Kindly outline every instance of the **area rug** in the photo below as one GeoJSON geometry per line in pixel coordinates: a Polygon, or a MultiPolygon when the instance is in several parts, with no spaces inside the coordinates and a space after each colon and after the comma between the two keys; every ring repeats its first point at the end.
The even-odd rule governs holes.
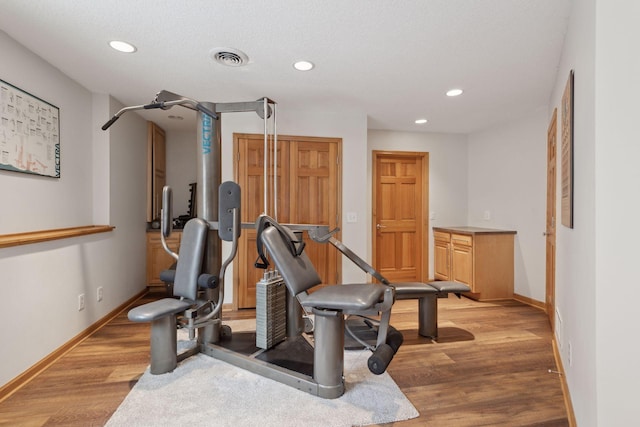
{"type": "MultiPolygon", "coordinates": [[[[367,367],[369,351],[345,351],[344,371],[346,387],[345,394],[338,399],[323,399],[295,389],[202,354],[195,355],[181,362],[172,373],[161,375],[151,375],[147,369],[106,425],[112,427],[207,425],[240,427],[245,426],[337,426],[359,426],[405,420],[417,417],[419,413],[387,373],[377,376],[370,373],[367,367]]],[[[179,347],[184,348],[186,344],[179,342],[179,347]]]]}

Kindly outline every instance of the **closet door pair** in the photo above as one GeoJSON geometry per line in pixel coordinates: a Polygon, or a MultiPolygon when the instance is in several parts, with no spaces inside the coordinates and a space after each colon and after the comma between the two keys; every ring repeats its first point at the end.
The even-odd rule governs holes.
{"type": "MultiPolygon", "coordinates": [[[[267,214],[276,218],[281,223],[327,225],[330,230],[341,225],[341,138],[278,136],[277,162],[272,161],[274,140],[268,140],[267,193],[267,214]],[[277,174],[277,186],[274,193],[274,173],[277,174]],[[274,172],[274,162],[278,168],[274,172]]],[[[254,222],[265,210],[264,195],[264,136],[260,134],[234,134],[234,152],[236,157],[234,168],[235,179],[242,188],[242,222],[254,222]]],[[[244,229],[239,242],[238,257],[234,267],[234,309],[253,308],[256,302],[256,285],[265,271],[254,267],[257,256],[256,231],[252,229],[244,229]]],[[[304,232],[305,250],[322,278],[324,284],[341,283],[341,264],[338,251],[329,244],[320,244],[312,241],[304,232]]]]}

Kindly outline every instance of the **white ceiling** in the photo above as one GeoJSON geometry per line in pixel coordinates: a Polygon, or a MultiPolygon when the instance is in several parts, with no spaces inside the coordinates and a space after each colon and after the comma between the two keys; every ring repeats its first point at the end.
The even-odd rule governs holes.
{"type": "MultiPolygon", "coordinates": [[[[1,0],[0,29],[93,92],[110,94],[127,106],[149,103],[162,88],[200,101],[219,102],[252,101],[265,96],[277,101],[280,114],[299,109],[366,113],[369,129],[467,133],[526,115],[549,102],[566,31],[571,0],[189,0],[1,0]],[[249,55],[250,63],[241,68],[226,67],[212,61],[208,53],[215,47],[237,48],[249,55]],[[108,42],[114,39],[127,40],[138,47],[136,54],[123,54],[110,49],[108,42]],[[302,58],[316,63],[316,69],[305,73],[294,70],[291,63],[302,58]],[[458,98],[445,97],[446,90],[456,87],[466,91],[458,98]],[[415,125],[414,119],[428,118],[427,125],[415,125]]],[[[191,111],[177,108],[159,114],[178,114],[190,119],[191,111]]],[[[177,127],[182,122],[158,120],[166,127],[177,127]]]]}

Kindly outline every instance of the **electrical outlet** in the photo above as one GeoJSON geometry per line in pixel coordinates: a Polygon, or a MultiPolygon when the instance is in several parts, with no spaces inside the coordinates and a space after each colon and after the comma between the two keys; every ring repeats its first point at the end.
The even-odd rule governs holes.
{"type": "Polygon", "coordinates": [[[491,212],[489,210],[485,210],[484,213],[484,220],[490,220],[491,218],[491,212]]]}
{"type": "Polygon", "coordinates": [[[97,290],[97,301],[99,302],[103,300],[103,287],[98,287],[97,290]]]}
{"type": "Polygon", "coordinates": [[[85,306],[85,295],[83,294],[79,294],[78,297],[78,311],[80,311],[84,310],[85,306]]]}

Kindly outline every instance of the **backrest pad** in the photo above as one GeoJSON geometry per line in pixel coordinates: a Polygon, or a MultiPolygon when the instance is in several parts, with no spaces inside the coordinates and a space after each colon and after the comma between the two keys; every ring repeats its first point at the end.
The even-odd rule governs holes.
{"type": "Polygon", "coordinates": [[[195,301],[197,296],[197,280],[201,272],[203,258],[208,231],[208,226],[207,222],[199,218],[193,218],[186,223],[182,234],[179,252],[179,259],[177,263],[173,292],[174,296],[183,297],[195,301]]]}
{"type": "Polygon", "coordinates": [[[304,251],[298,256],[293,253],[290,247],[284,240],[286,238],[293,240],[297,240],[296,236],[292,233],[290,229],[284,226],[279,226],[287,236],[282,236],[280,231],[275,227],[269,227],[263,230],[260,237],[272,258],[278,270],[282,276],[288,289],[294,296],[311,288],[321,283],[321,280],[313,265],[304,251]]]}

